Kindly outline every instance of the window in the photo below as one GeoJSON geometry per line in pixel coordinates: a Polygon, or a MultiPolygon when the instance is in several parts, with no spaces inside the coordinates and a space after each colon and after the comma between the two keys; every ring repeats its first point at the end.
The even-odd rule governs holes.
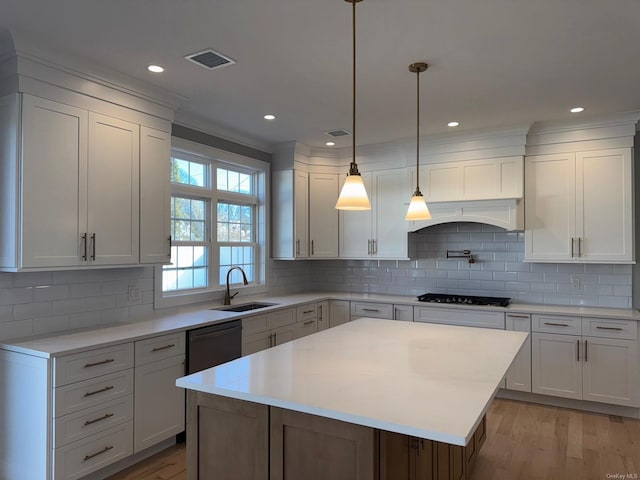
{"type": "MultiPolygon", "coordinates": [[[[265,223],[264,186],[267,170],[265,163],[217,151],[202,156],[202,150],[215,150],[204,147],[192,151],[176,148],[172,151],[171,166],[171,233],[172,237],[171,264],[162,267],[156,277],[162,284],[160,299],[156,295],[156,303],[162,306],[182,304],[210,300],[225,288],[227,272],[231,266],[240,266],[244,271],[250,284],[249,289],[258,290],[265,288],[265,223]]],[[[237,269],[230,273],[230,285],[242,286],[242,275],[237,269]]]]}

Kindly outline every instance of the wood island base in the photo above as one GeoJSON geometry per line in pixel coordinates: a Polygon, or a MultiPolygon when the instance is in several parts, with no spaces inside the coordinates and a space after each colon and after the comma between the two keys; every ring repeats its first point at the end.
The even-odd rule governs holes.
{"type": "Polygon", "coordinates": [[[478,453],[486,437],[486,417],[482,419],[471,441],[465,447],[427,440],[286,409],[188,390],[187,457],[188,480],[282,480],[287,479],[330,480],[463,480],[469,476],[478,453]]]}

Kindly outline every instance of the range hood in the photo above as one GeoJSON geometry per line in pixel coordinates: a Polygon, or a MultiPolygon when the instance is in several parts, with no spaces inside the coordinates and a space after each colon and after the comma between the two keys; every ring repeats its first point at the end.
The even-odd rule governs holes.
{"type": "Polygon", "coordinates": [[[428,220],[409,222],[408,229],[412,231],[439,224],[453,222],[473,222],[493,225],[509,230],[524,230],[523,197],[524,176],[523,172],[524,160],[522,156],[476,160],[436,163],[425,165],[426,187],[423,192],[433,218],[428,220]]]}
{"type": "Polygon", "coordinates": [[[515,230],[524,230],[523,200],[519,199],[493,199],[491,200],[462,201],[430,203],[429,208],[432,216],[431,220],[426,220],[410,222],[409,231],[415,231],[430,226],[454,222],[471,222],[494,225],[510,231],[515,230]]]}

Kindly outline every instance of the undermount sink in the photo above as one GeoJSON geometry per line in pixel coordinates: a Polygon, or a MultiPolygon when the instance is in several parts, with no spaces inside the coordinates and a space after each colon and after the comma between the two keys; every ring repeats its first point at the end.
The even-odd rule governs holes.
{"type": "Polygon", "coordinates": [[[234,312],[243,312],[258,309],[278,305],[274,303],[247,303],[245,304],[233,305],[220,308],[215,308],[215,310],[227,311],[234,312]]]}

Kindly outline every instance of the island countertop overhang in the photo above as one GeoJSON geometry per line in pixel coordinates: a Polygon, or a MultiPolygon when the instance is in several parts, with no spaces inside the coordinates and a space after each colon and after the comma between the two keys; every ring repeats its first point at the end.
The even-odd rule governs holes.
{"type": "Polygon", "coordinates": [[[486,411],[510,365],[527,338],[528,333],[431,324],[421,324],[364,318],[178,379],[177,386],[191,390],[264,404],[456,445],[466,445],[486,411]]]}

